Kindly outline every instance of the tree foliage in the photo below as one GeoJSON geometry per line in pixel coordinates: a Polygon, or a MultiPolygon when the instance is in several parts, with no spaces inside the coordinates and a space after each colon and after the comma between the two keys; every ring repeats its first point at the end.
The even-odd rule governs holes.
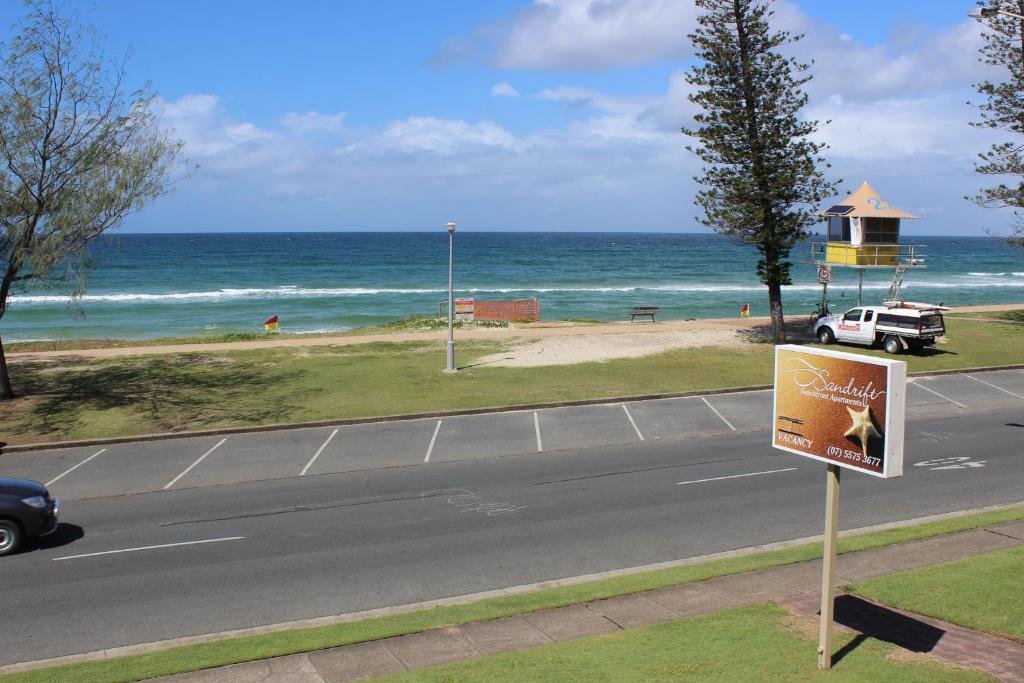
{"type": "MultiPolygon", "coordinates": [[[[989,30],[983,31],[983,44],[979,51],[982,63],[1005,69],[1005,80],[998,82],[986,81],[975,85],[977,92],[986,98],[979,106],[980,120],[971,124],[976,127],[1001,130],[1016,136],[1024,135],[1024,20],[1009,16],[999,15],[983,20],[989,30]]],[[[1018,140],[994,144],[985,152],[979,154],[980,161],[975,164],[975,170],[983,175],[1008,176],[1014,179],[1010,182],[1003,182],[979,192],[972,200],[986,208],[1014,208],[1014,220],[1009,241],[1024,247],[1024,214],[1019,210],[1024,209],[1024,141],[1018,140]]],[[[1024,0],[994,0],[986,5],[991,9],[1004,10],[1024,16],[1024,0]]]]}
{"type": "Polygon", "coordinates": [[[698,28],[689,37],[701,62],[687,73],[687,82],[697,89],[688,99],[702,109],[694,118],[695,127],[682,130],[699,141],[699,145],[686,147],[704,162],[703,174],[694,179],[702,186],[695,201],[704,210],[699,220],[716,231],[756,247],[761,254],[756,273],[768,288],[774,341],[786,341],[780,287],[790,283],[790,250],[809,233],[807,229],[816,222],[815,206],[835,194],[837,183],[826,180],[818,167],[829,168],[820,154],[826,146],[809,139],[818,129],[818,122],[800,119],[799,113],[809,99],[801,87],[810,80],[808,66],[784,55],[781,48],[802,38],[785,32],[773,32],[769,25],[773,15],[769,0],[695,0],[702,13],[698,19],[698,28]]]}
{"type": "MultiPolygon", "coordinates": [[[[82,282],[87,268],[87,246],[100,235],[169,190],[181,145],[160,131],[149,107],[150,97],[145,89],[126,93],[124,64],[105,60],[94,30],[82,27],[75,16],[66,16],[54,2],[43,0],[31,6],[16,35],[0,48],[0,291],[0,319],[5,314],[12,288],[28,282],[82,282]]],[[[0,344],[0,399],[13,396],[0,344]]],[[[82,287],[70,287],[72,295],[80,292],[82,287]]]]}

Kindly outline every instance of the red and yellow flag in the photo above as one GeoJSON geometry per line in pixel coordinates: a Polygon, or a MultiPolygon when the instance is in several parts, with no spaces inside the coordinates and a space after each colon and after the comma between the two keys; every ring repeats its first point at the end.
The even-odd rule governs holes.
{"type": "Polygon", "coordinates": [[[750,304],[748,303],[742,306],[740,313],[741,318],[750,318],[750,304]]]}
{"type": "Polygon", "coordinates": [[[266,331],[278,331],[279,325],[279,319],[277,315],[275,315],[264,321],[264,327],[266,331]]]}

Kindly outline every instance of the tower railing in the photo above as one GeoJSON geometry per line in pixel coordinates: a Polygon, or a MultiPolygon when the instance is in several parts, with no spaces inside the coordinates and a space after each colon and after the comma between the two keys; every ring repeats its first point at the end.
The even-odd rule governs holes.
{"type": "Polygon", "coordinates": [[[819,264],[863,268],[926,268],[924,251],[925,245],[916,244],[886,243],[888,244],[871,243],[854,246],[850,242],[832,241],[811,241],[811,261],[819,264]]]}

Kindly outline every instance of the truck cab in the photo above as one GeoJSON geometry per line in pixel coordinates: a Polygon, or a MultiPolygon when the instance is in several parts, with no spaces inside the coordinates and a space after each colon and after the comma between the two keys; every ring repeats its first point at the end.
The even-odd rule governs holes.
{"type": "Polygon", "coordinates": [[[816,321],[813,328],[814,333],[820,343],[829,344],[837,341],[868,346],[880,345],[889,353],[899,353],[909,350],[917,350],[934,344],[937,338],[945,334],[942,312],[948,307],[901,301],[888,301],[882,306],[862,306],[851,309],[843,314],[823,317],[816,321]]]}

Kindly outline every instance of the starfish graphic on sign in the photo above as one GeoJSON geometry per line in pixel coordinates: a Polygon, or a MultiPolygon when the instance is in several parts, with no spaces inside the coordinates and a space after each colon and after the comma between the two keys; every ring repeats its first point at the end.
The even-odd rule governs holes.
{"type": "Polygon", "coordinates": [[[861,444],[864,457],[867,457],[867,453],[868,439],[872,436],[881,438],[881,434],[877,431],[872,420],[870,410],[870,406],[865,406],[863,410],[858,412],[849,407],[847,407],[852,423],[851,427],[844,433],[844,436],[857,438],[861,444]]]}

